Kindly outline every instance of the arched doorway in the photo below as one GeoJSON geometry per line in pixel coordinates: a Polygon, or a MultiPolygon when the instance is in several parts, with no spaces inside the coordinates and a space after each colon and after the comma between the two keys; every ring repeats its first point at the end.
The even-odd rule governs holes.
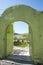
{"type": "Polygon", "coordinates": [[[29,37],[29,24],[25,23],[27,22],[22,21],[18,21],[14,23],[13,24],[13,32],[14,30],[13,34],[14,32],[13,38],[14,36],[14,55],[19,55],[22,56],[20,55],[25,56],[30,56],[29,51],[29,42],[30,44],[29,37]]]}
{"type": "MultiPolygon", "coordinates": [[[[6,40],[7,42],[6,42],[6,55],[14,54],[15,55],[16,53],[14,52],[15,50],[12,51],[14,45],[14,41],[13,41],[15,38],[14,38],[14,32],[13,32],[13,23],[12,23],[8,25],[6,30],[6,40]],[[10,53],[8,54],[8,53],[10,53]],[[13,38],[14,38],[14,39],[13,38]],[[12,52],[11,51],[12,51],[12,52]],[[14,54],[15,53],[15,54],[14,54]]],[[[29,30],[28,37],[30,38],[28,40],[29,42],[28,42],[30,44],[32,43],[32,39],[31,39],[31,36],[32,34],[31,34],[30,25],[28,24],[29,27],[28,27],[28,30],[29,30]]],[[[29,49],[30,46],[29,45],[27,50],[28,50],[28,54],[27,55],[26,54],[24,54],[24,57],[26,55],[26,56],[30,56],[29,49]]],[[[26,47],[24,43],[24,47],[26,47]]],[[[25,22],[26,25],[26,22],[25,22]]],[[[17,51],[18,52],[19,50],[17,51]]],[[[18,22],[18,21],[17,21],[18,22]]],[[[27,42],[26,42],[27,43],[27,42]]],[[[27,45],[27,44],[26,45],[27,45]]],[[[32,46],[31,46],[32,47],[32,46]]],[[[22,48],[23,49],[23,48],[22,48]]],[[[25,48],[24,49],[25,49],[25,48]]],[[[31,49],[32,50],[32,49],[31,49]]],[[[18,54],[17,54],[18,55],[18,54]]],[[[23,54],[22,55],[23,55],[23,54]]]]}
{"type": "MultiPolygon", "coordinates": [[[[14,54],[13,53],[13,34],[12,29],[13,31],[12,27],[12,23],[16,21],[24,21],[29,24],[30,29],[31,31],[30,36],[30,40],[32,38],[32,39],[31,43],[35,43],[33,41],[33,36],[31,37],[31,35],[33,35],[35,28],[34,30],[34,28],[36,23],[34,23],[34,17],[33,13],[34,11],[34,15],[36,11],[32,8],[24,5],[17,5],[19,6],[14,6],[9,8],[3,13],[1,18],[4,18],[2,19],[4,20],[1,19],[1,25],[0,23],[2,30],[1,28],[1,33],[0,31],[2,38],[1,36],[1,41],[0,41],[2,44],[0,46],[2,46],[1,53],[0,52],[0,57],[4,57],[10,55],[14,54]],[[3,25],[3,29],[2,27],[3,25]],[[3,22],[4,22],[4,23],[3,24],[3,22]],[[9,31],[9,29],[10,29],[10,30],[9,31]],[[3,33],[2,34],[2,32],[3,32],[3,33]],[[3,41],[2,42],[2,40],[3,40],[3,41]]],[[[32,48],[33,50],[33,48],[30,44],[32,53],[33,52],[32,48]]],[[[33,56],[33,53],[32,54],[31,56],[33,56]]],[[[34,39],[35,39],[35,38],[34,37],[34,39]]],[[[30,52],[30,54],[31,54],[31,53],[30,52]]]]}

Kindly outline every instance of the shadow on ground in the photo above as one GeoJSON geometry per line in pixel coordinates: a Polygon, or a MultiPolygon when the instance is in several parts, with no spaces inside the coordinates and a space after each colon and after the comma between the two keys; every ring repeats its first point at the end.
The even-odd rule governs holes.
{"type": "Polygon", "coordinates": [[[27,56],[19,55],[11,55],[13,56],[9,56],[5,58],[2,59],[4,60],[8,60],[13,61],[19,63],[30,64],[34,64],[33,60],[32,60],[31,56],[27,56]]]}

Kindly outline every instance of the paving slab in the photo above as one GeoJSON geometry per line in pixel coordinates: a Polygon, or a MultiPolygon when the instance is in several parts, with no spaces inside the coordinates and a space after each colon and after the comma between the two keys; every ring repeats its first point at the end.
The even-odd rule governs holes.
{"type": "Polygon", "coordinates": [[[15,61],[13,62],[19,63],[30,64],[34,64],[34,63],[31,57],[29,56],[23,56],[17,55],[14,55],[10,56],[2,59],[4,60],[15,61]]]}

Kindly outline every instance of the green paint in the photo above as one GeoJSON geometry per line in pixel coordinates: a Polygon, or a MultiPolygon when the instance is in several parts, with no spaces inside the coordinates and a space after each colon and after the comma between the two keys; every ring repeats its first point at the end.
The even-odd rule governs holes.
{"type": "Polygon", "coordinates": [[[13,6],[5,10],[1,17],[0,18],[0,58],[10,55],[12,55],[13,49],[13,34],[12,30],[13,32],[12,24],[13,22],[20,21],[24,21],[30,25],[30,40],[31,38],[30,47],[30,54],[32,58],[35,62],[42,62],[43,60],[43,51],[42,53],[43,49],[43,12],[36,11],[36,10],[28,6],[23,5],[19,5],[17,6],[13,6]],[[40,59],[41,59],[41,60],[40,61],[40,59]]]}

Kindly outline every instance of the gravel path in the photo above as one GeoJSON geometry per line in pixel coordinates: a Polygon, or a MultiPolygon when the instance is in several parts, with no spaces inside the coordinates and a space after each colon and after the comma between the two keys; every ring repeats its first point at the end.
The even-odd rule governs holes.
{"type": "Polygon", "coordinates": [[[27,47],[23,48],[15,46],[14,47],[14,55],[21,55],[30,56],[29,51],[29,44],[27,47]]]}

